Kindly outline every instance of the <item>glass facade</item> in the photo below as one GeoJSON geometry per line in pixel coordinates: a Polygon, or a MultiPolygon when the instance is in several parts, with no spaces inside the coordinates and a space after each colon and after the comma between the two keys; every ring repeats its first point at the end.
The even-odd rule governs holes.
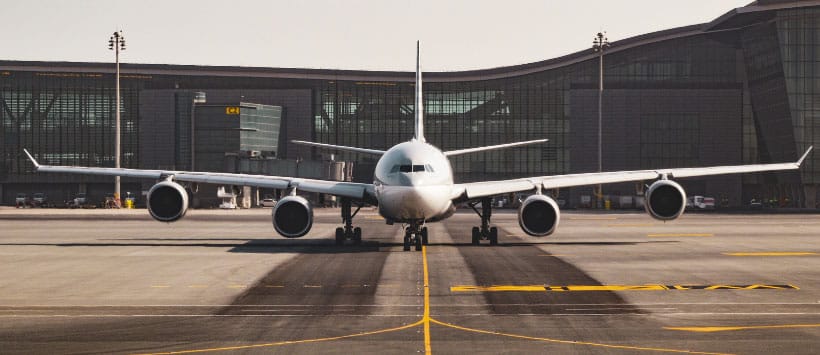
{"type": "MultiPolygon", "coordinates": [[[[74,165],[114,167],[115,99],[114,78],[108,74],[3,71],[0,75],[0,134],[4,139],[0,147],[0,176],[16,181],[36,181],[29,161],[20,153],[23,148],[30,148],[43,163],[57,165],[74,165]]],[[[139,82],[123,78],[121,95],[122,167],[138,168],[139,124],[137,113],[139,82]]]]}
{"type": "MultiPolygon", "coordinates": [[[[602,130],[603,170],[618,170],[792,161],[820,139],[820,7],[796,7],[774,1],[763,7],[751,3],[744,12],[731,12],[707,24],[677,28],[615,42],[605,53],[602,130]]],[[[330,156],[322,150],[291,145],[290,139],[307,139],[330,144],[385,149],[412,138],[414,115],[413,73],[284,69],[125,65],[124,73],[141,72],[123,80],[124,167],[183,167],[191,160],[190,139],[200,143],[234,139],[209,135],[205,126],[197,126],[194,137],[187,137],[184,128],[191,126],[191,90],[208,94],[208,103],[249,102],[280,107],[279,121],[261,124],[252,117],[241,117],[241,151],[275,151],[282,160],[318,160],[330,156]],[[169,149],[175,149],[172,160],[162,160],[169,149]],[[176,145],[166,145],[165,131],[176,145]],[[269,133],[281,130],[281,137],[269,133]]],[[[590,50],[551,60],[518,66],[465,72],[425,73],[425,136],[444,151],[548,137],[549,143],[452,157],[456,181],[463,182],[598,171],[598,57],[590,50]]],[[[19,152],[29,146],[45,162],[57,164],[112,166],[113,80],[110,70],[94,64],[0,62],[0,124],[2,137],[0,171],[3,201],[7,203],[17,183],[57,181],[30,173],[31,169],[19,152]]],[[[714,196],[735,206],[747,204],[750,198],[779,199],[782,205],[815,207],[820,176],[820,154],[813,154],[799,173],[744,175],[680,181],[690,194],[714,196]]],[[[370,182],[377,157],[349,152],[335,152],[334,160],[354,162],[353,180],[370,182]]],[[[640,186],[625,184],[605,187],[605,195],[641,195],[640,186]]],[[[557,192],[572,205],[590,189],[580,188],[557,192]]],[[[61,182],[75,182],[77,178],[62,177],[61,182]]],[[[222,148],[212,154],[225,156],[222,148]]],[[[198,153],[197,162],[208,157],[198,153]]]]}
{"type": "MultiPolygon", "coordinates": [[[[820,9],[798,9],[781,11],[777,15],[777,32],[785,82],[788,95],[788,102],[796,147],[800,152],[816,142],[820,142],[820,9]]],[[[820,184],[820,159],[808,159],[805,167],[801,169],[802,183],[807,184],[820,184]]]]}

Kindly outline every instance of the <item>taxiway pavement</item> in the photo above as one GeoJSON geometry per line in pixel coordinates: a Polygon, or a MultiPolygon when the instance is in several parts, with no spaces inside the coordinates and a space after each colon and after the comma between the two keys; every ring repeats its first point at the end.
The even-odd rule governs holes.
{"type": "Polygon", "coordinates": [[[270,209],[235,211],[192,211],[182,221],[170,224],[152,221],[145,211],[0,210],[0,353],[180,353],[194,351],[220,353],[534,353],[538,352],[627,354],[638,353],[817,354],[820,350],[820,215],[750,215],[686,214],[676,222],[656,222],[643,213],[610,214],[564,213],[556,234],[543,238],[528,237],[520,230],[514,211],[496,211],[492,223],[499,227],[499,246],[470,246],[470,229],[479,219],[465,210],[445,222],[429,224],[430,245],[421,252],[402,252],[402,227],[388,225],[372,210],[362,211],[353,222],[363,228],[363,244],[336,247],[332,235],[341,220],[336,209],[317,210],[315,224],[308,236],[296,240],[277,237],[270,223],[270,209]]]}

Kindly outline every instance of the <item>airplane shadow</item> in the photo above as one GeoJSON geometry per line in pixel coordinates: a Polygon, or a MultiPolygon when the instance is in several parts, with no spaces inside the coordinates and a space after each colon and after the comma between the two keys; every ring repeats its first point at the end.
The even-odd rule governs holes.
{"type": "MultiPolygon", "coordinates": [[[[0,243],[0,246],[35,246],[68,247],[188,247],[215,248],[230,248],[227,252],[236,253],[285,253],[318,254],[358,253],[375,252],[389,252],[401,247],[403,243],[365,240],[359,245],[348,243],[338,247],[333,239],[254,239],[232,238],[191,238],[130,238],[98,239],[98,242],[64,243],[0,243]]],[[[473,246],[470,242],[431,243],[427,246],[461,247],[468,248],[505,248],[528,247],[542,245],[597,246],[630,246],[642,244],[669,243],[678,243],[678,241],[626,241],[622,242],[606,241],[598,242],[501,242],[495,246],[490,246],[485,242],[478,246],[473,246]]]]}

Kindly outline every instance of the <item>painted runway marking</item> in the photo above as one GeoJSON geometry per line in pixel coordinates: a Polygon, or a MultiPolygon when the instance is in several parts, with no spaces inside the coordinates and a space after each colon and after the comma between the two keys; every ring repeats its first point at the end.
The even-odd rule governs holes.
{"type": "Polygon", "coordinates": [[[715,235],[711,233],[661,233],[659,234],[647,234],[647,237],[712,237],[715,235]]]}
{"type": "Polygon", "coordinates": [[[803,328],[820,328],[820,324],[794,324],[790,325],[777,325],[755,326],[721,326],[689,327],[665,327],[663,329],[693,332],[717,332],[728,331],[749,330],[772,329],[780,329],[803,328]]]}
{"type": "Polygon", "coordinates": [[[649,284],[647,285],[579,285],[557,286],[535,285],[502,285],[484,286],[462,285],[453,286],[450,288],[451,292],[573,292],[606,291],[610,292],[615,291],[657,291],[680,290],[781,290],[786,289],[799,290],[798,286],[790,285],[765,285],[761,284],[745,285],[669,285],[649,284]]]}
{"type": "Polygon", "coordinates": [[[732,253],[722,253],[723,255],[732,256],[808,256],[819,255],[818,253],[812,252],[736,252],[732,253]]]}

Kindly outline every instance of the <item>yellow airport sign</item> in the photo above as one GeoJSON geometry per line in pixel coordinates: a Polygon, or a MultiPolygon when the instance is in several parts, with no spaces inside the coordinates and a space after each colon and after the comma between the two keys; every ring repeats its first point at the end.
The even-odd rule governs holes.
{"type": "Polygon", "coordinates": [[[239,115],[240,113],[240,107],[228,106],[225,111],[226,115],[239,115]]]}

